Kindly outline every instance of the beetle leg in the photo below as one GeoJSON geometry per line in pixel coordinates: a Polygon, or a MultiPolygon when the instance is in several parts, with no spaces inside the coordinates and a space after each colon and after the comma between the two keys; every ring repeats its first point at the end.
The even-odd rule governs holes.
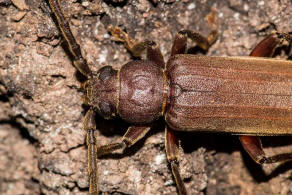
{"type": "Polygon", "coordinates": [[[186,50],[187,44],[187,36],[183,34],[179,33],[177,33],[174,40],[171,51],[171,56],[173,56],[177,54],[184,54],[186,50]]]}
{"type": "Polygon", "coordinates": [[[60,6],[60,0],[49,0],[49,4],[57,20],[58,24],[63,36],[65,39],[69,47],[69,49],[73,57],[74,63],[74,65],[77,69],[81,73],[88,78],[92,76],[92,72],[89,67],[86,60],[85,59],[82,55],[80,47],[72,33],[68,20],[65,16],[60,6]]]}
{"type": "Polygon", "coordinates": [[[262,146],[261,141],[259,137],[251,136],[239,136],[239,138],[243,147],[246,151],[251,157],[254,161],[260,164],[267,163],[273,163],[277,162],[288,161],[292,160],[292,153],[286,153],[275,155],[276,156],[267,157],[264,152],[262,146]]]}
{"type": "Polygon", "coordinates": [[[212,9],[210,13],[207,15],[205,19],[206,19],[211,30],[211,31],[207,37],[206,37],[195,31],[187,30],[182,30],[177,33],[175,37],[171,52],[171,56],[178,54],[184,54],[186,50],[187,42],[187,38],[189,38],[193,41],[201,48],[206,51],[208,50],[211,45],[215,42],[218,37],[218,30],[217,32],[218,26],[217,17],[217,13],[215,9],[212,9]]]}
{"type": "Polygon", "coordinates": [[[126,147],[130,147],[136,143],[138,141],[143,138],[150,129],[150,126],[140,125],[141,126],[136,125],[138,126],[130,126],[125,134],[122,139],[121,142],[113,143],[98,147],[97,150],[97,156],[99,157],[103,155],[111,153],[116,150],[121,149],[125,149],[126,147]]]}
{"type": "Polygon", "coordinates": [[[174,176],[177,187],[179,194],[180,195],[186,195],[187,193],[185,186],[179,172],[178,164],[179,148],[179,143],[177,138],[175,135],[174,131],[168,127],[166,127],[165,130],[165,146],[167,158],[169,163],[170,163],[173,176],[174,176]]]}
{"type": "Polygon", "coordinates": [[[171,55],[179,54],[180,53],[184,53],[186,48],[186,41],[184,41],[182,37],[187,37],[191,39],[193,41],[201,48],[206,51],[208,50],[211,45],[215,42],[218,36],[218,34],[217,30],[212,30],[208,36],[209,37],[206,37],[195,31],[187,30],[182,30],[180,31],[179,31],[175,38],[175,40],[174,44],[172,48],[171,55]]]}
{"type": "Polygon", "coordinates": [[[139,57],[141,56],[143,51],[147,49],[147,59],[157,64],[160,68],[164,68],[165,66],[164,58],[163,57],[159,47],[158,46],[154,41],[146,40],[145,40],[141,42],[137,42],[125,32],[118,27],[117,26],[113,26],[109,25],[108,29],[117,41],[123,42],[124,43],[126,48],[131,52],[134,57],[139,57]]]}
{"type": "Polygon", "coordinates": [[[96,140],[94,135],[94,131],[96,130],[95,116],[95,112],[91,109],[87,111],[87,112],[84,119],[83,126],[84,130],[87,131],[87,137],[88,157],[88,165],[89,185],[89,191],[90,195],[98,195],[98,186],[97,182],[98,178],[97,167],[97,149],[96,140]]]}
{"type": "Polygon", "coordinates": [[[259,57],[272,57],[276,48],[280,46],[285,44],[285,41],[289,43],[287,44],[292,44],[292,36],[291,34],[275,32],[269,35],[265,38],[259,43],[256,46],[251,53],[250,56],[259,57]]]}

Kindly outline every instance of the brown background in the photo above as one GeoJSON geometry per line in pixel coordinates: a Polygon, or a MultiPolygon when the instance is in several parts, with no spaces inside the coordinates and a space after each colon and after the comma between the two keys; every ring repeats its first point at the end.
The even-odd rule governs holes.
{"type": "MultiPolygon", "coordinates": [[[[62,45],[60,34],[53,21],[46,1],[32,0],[0,0],[0,194],[87,194],[88,190],[85,138],[85,132],[81,130],[84,113],[81,100],[82,94],[79,88],[81,80],[62,45]]],[[[168,58],[173,38],[176,32],[184,28],[198,31],[207,34],[209,30],[204,18],[213,6],[218,11],[220,36],[206,55],[227,56],[247,56],[258,41],[274,30],[292,33],[292,2],[288,0],[265,0],[261,1],[235,0],[202,0],[198,1],[186,0],[177,1],[173,0],[130,0],[117,3],[110,1],[88,0],[90,1],[61,0],[63,9],[70,19],[73,31],[91,68],[95,70],[104,65],[120,66],[132,58],[123,45],[112,40],[106,29],[109,24],[118,25],[138,40],[153,39],[158,43],[166,59],[168,58]]],[[[292,194],[292,162],[281,165],[269,165],[262,168],[254,163],[243,151],[236,136],[207,134],[181,133],[182,144],[181,161],[181,172],[190,194],[292,194]]],[[[166,160],[164,151],[163,122],[153,129],[149,135],[124,155],[112,155],[99,161],[100,190],[106,194],[177,194],[166,160]]],[[[119,139],[128,125],[117,120],[108,122],[98,118],[100,131],[96,134],[99,145],[119,139]]],[[[269,154],[292,151],[291,137],[263,138],[264,145],[269,154]]],[[[279,58],[288,56],[288,50],[282,50],[276,53],[279,58]]],[[[191,45],[190,53],[202,54],[195,46],[191,45]]]]}

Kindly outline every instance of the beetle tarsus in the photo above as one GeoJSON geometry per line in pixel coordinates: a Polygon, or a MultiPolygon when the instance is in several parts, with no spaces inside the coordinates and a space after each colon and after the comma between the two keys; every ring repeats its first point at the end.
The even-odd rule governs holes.
{"type": "Polygon", "coordinates": [[[97,155],[98,157],[102,157],[103,156],[111,153],[117,150],[121,149],[123,151],[127,146],[127,144],[126,143],[122,141],[123,142],[117,143],[113,143],[101,146],[100,145],[97,149],[97,155]]]}
{"type": "Polygon", "coordinates": [[[269,164],[278,162],[282,162],[291,161],[292,159],[292,153],[281,153],[283,154],[279,154],[269,157],[265,157],[259,162],[262,164],[269,164]]]}

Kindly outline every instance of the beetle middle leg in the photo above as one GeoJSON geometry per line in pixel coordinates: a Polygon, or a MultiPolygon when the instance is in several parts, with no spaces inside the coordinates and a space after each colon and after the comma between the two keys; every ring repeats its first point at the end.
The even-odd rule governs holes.
{"type": "Polygon", "coordinates": [[[215,42],[218,37],[218,32],[217,30],[218,28],[217,13],[215,9],[212,9],[210,13],[207,15],[205,19],[207,20],[210,30],[211,30],[208,36],[206,37],[203,35],[195,31],[189,30],[182,30],[177,33],[175,37],[173,45],[171,51],[171,56],[173,56],[177,54],[184,54],[186,50],[187,44],[187,38],[189,38],[193,41],[202,49],[206,51],[208,50],[211,45],[215,42]]]}
{"type": "Polygon", "coordinates": [[[171,53],[172,56],[177,54],[181,54],[185,53],[186,47],[187,38],[189,38],[193,41],[201,48],[206,51],[208,50],[211,45],[215,42],[218,36],[218,32],[215,30],[211,31],[207,38],[206,37],[195,31],[189,30],[182,30],[178,32],[175,38],[171,53]]]}
{"type": "MultiPolygon", "coordinates": [[[[239,136],[240,141],[243,147],[246,151],[251,157],[254,161],[260,164],[267,163],[272,163],[292,160],[292,153],[287,153],[275,155],[276,156],[267,157],[263,150],[260,138],[255,136],[249,136],[241,135],[243,136],[239,136]]],[[[286,33],[282,33],[276,32],[269,35],[265,38],[258,44],[256,46],[250,54],[250,56],[257,57],[272,57],[274,54],[276,48],[286,43],[292,45],[292,35],[286,33]]]]}
{"type": "MultiPolygon", "coordinates": [[[[207,51],[211,45],[215,42],[218,36],[218,32],[217,30],[218,26],[217,19],[217,14],[215,9],[212,9],[210,13],[205,17],[208,23],[211,30],[208,36],[206,37],[195,31],[189,30],[182,30],[177,33],[174,40],[171,51],[171,56],[175,56],[177,54],[185,54],[187,47],[187,39],[189,38],[197,44],[203,50],[207,51]],[[215,25],[215,28],[212,26],[215,25]]],[[[186,195],[187,193],[185,186],[180,174],[179,169],[178,159],[179,153],[179,143],[174,131],[168,126],[165,129],[165,144],[167,159],[170,164],[171,168],[176,184],[179,195],[186,195]]]]}
{"type": "Polygon", "coordinates": [[[153,62],[161,68],[165,68],[165,64],[163,56],[157,43],[153,42],[155,41],[146,40],[139,42],[136,41],[125,32],[118,27],[116,26],[109,26],[108,29],[117,41],[124,42],[125,46],[131,53],[134,57],[140,57],[143,51],[146,50],[147,59],[153,62]]]}

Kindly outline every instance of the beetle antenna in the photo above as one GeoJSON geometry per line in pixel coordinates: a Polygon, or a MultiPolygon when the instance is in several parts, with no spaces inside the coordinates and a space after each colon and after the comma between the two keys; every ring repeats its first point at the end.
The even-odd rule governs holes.
{"type": "Polygon", "coordinates": [[[60,6],[60,0],[49,0],[49,4],[57,20],[58,25],[66,42],[73,57],[74,63],[74,65],[77,69],[81,73],[88,78],[92,77],[92,72],[89,67],[86,60],[82,55],[81,51],[80,46],[77,42],[70,28],[70,27],[69,23],[62,10],[60,6]]]}

